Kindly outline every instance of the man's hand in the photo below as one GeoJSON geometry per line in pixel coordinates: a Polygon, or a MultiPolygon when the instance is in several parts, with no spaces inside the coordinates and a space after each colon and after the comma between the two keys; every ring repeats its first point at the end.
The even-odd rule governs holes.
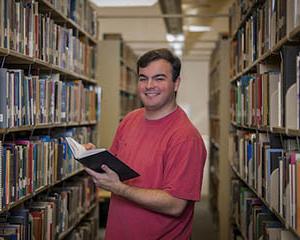
{"type": "Polygon", "coordinates": [[[106,190],[109,191],[114,192],[112,193],[118,194],[121,189],[122,182],[121,182],[117,173],[112,170],[107,166],[105,165],[100,166],[105,173],[99,173],[92,170],[93,169],[85,168],[85,169],[89,175],[91,175],[96,186],[106,190]]]}
{"type": "Polygon", "coordinates": [[[88,144],[82,144],[85,148],[87,150],[95,149],[97,147],[95,145],[91,143],[86,143],[88,144]]]}

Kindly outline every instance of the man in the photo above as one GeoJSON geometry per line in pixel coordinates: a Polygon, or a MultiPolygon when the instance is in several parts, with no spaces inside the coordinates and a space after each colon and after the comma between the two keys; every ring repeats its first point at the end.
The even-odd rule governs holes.
{"type": "Polygon", "coordinates": [[[87,172],[92,176],[97,186],[112,192],[106,231],[106,240],[123,240],[168,239],[185,240],[190,238],[192,230],[192,221],[195,201],[199,200],[206,154],[205,146],[199,133],[189,120],[184,112],[176,103],[176,93],[179,88],[181,61],[167,49],[158,49],[147,52],[137,61],[138,83],[138,94],[144,106],[128,114],[119,125],[110,151],[139,173],[139,177],[124,182],[120,181],[118,175],[106,166],[101,166],[105,173],[99,174],[87,168],[87,172]]]}

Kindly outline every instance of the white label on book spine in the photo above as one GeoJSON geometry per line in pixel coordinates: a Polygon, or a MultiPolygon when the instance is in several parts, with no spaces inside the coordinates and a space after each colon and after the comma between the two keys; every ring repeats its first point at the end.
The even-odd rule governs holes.
{"type": "Polygon", "coordinates": [[[0,114],[0,122],[3,122],[4,117],[3,114],[0,114]]]}

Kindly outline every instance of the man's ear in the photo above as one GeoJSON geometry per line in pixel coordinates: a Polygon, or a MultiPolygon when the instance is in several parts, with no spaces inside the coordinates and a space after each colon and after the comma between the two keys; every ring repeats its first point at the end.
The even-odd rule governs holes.
{"type": "Polygon", "coordinates": [[[177,76],[177,78],[174,83],[175,83],[174,90],[176,93],[178,90],[180,85],[181,79],[180,75],[178,78],[177,76]]]}

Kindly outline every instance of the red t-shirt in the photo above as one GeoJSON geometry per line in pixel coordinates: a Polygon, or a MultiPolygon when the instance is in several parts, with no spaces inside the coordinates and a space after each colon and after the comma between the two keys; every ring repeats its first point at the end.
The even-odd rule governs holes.
{"type": "Polygon", "coordinates": [[[144,109],[139,109],[130,113],[121,123],[117,131],[112,145],[110,151],[121,159],[140,174],[141,176],[126,182],[130,185],[143,188],[164,190],[175,197],[187,200],[191,200],[182,214],[178,217],[173,217],[145,209],[136,204],[118,196],[112,194],[109,210],[106,232],[106,239],[109,240],[142,240],[167,239],[185,240],[191,237],[194,202],[200,199],[200,194],[202,182],[203,170],[206,157],[206,150],[202,139],[199,133],[190,121],[182,109],[179,106],[175,111],[163,118],[158,120],[147,120],[144,116],[144,109]]]}

